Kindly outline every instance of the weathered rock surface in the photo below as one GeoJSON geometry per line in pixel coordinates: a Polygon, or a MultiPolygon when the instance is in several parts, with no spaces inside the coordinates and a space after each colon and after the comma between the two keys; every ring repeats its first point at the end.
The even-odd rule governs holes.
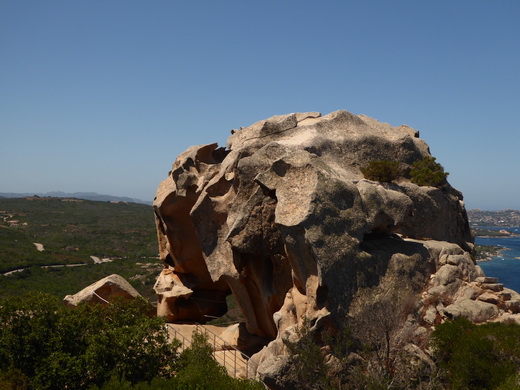
{"type": "Polygon", "coordinates": [[[483,293],[499,294],[501,286],[486,279],[472,259],[473,243],[461,193],[447,183],[439,187],[420,187],[410,182],[408,173],[412,163],[430,154],[428,147],[416,131],[407,126],[393,127],[370,118],[339,110],[323,117],[318,113],[299,113],[272,117],[231,133],[225,150],[214,144],[191,147],[177,158],[167,179],[160,184],[154,204],[161,260],[166,264],[155,286],[158,297],[158,313],[172,321],[205,321],[226,312],[225,296],[233,293],[245,317],[247,332],[273,341],[254,357],[260,376],[276,382],[287,352],[284,342],[298,337],[296,328],[305,321],[314,329],[329,326],[356,311],[365,291],[375,288],[414,295],[418,303],[415,318],[407,324],[426,337],[431,326],[453,316],[465,315],[477,321],[495,320],[515,307],[514,298],[490,302],[490,294],[477,299],[483,293]],[[403,175],[391,184],[366,180],[360,170],[372,160],[398,160],[403,175]]]}
{"type": "Polygon", "coordinates": [[[106,304],[113,300],[114,298],[119,297],[123,299],[130,299],[143,298],[121,275],[113,274],[90,285],[73,295],[67,295],[64,299],[65,304],[70,307],[75,307],[82,303],[95,303],[106,304]]]}

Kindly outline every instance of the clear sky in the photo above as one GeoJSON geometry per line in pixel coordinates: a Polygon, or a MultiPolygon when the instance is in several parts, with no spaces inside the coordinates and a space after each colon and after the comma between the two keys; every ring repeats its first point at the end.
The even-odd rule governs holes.
{"type": "Polygon", "coordinates": [[[495,209],[520,208],[520,141],[518,116],[520,112],[520,2],[516,0],[385,1],[225,0],[190,1],[78,0],[0,0],[0,192],[88,191],[152,200],[159,182],[165,178],[176,156],[191,145],[218,142],[223,146],[231,130],[279,114],[310,111],[328,113],[340,109],[373,117],[396,126],[404,123],[418,130],[439,162],[450,172],[449,182],[464,193],[467,208],[495,209]]]}

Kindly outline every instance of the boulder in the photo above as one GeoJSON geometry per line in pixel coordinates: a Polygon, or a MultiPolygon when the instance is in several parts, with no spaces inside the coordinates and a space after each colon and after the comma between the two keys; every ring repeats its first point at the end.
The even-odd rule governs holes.
{"type": "Polygon", "coordinates": [[[498,307],[494,304],[477,300],[465,299],[461,299],[444,309],[444,313],[450,318],[464,317],[475,323],[482,323],[496,318],[499,313],[498,307]]]}
{"type": "Polygon", "coordinates": [[[492,293],[488,292],[485,292],[478,296],[478,300],[489,303],[495,304],[495,305],[499,303],[500,302],[500,298],[496,295],[492,293]]]}
{"type": "MultiPolygon", "coordinates": [[[[226,295],[233,294],[245,320],[245,331],[271,342],[252,358],[258,365],[258,375],[279,385],[279,370],[287,363],[285,342],[298,340],[300,327],[306,326],[313,332],[333,331],[348,316],[370,316],[368,296],[376,307],[393,295],[413,310],[423,310],[423,326],[430,327],[451,316],[464,315],[479,323],[499,316],[497,305],[476,300],[481,291],[497,283],[486,277],[473,260],[474,245],[461,193],[445,182],[437,187],[419,186],[411,182],[409,173],[413,162],[432,155],[417,131],[407,126],[394,127],[365,116],[357,116],[346,111],[338,111],[324,116],[314,112],[275,116],[232,132],[225,149],[213,144],[193,146],[176,159],[166,179],[160,184],[154,202],[160,257],[165,266],[155,286],[158,297],[158,313],[169,321],[204,321],[226,313],[226,295]],[[377,160],[398,161],[401,175],[391,183],[378,182],[364,178],[362,168],[377,160]]],[[[422,324],[408,320],[411,333],[422,324]]]]}
{"type": "Polygon", "coordinates": [[[86,287],[74,295],[67,295],[64,299],[64,304],[70,307],[75,307],[83,303],[90,303],[109,304],[114,298],[131,299],[143,298],[122,276],[116,274],[112,274],[86,287]]]}
{"type": "Polygon", "coordinates": [[[494,277],[481,276],[479,277],[478,277],[474,280],[478,283],[496,283],[498,282],[498,278],[494,277]]]}

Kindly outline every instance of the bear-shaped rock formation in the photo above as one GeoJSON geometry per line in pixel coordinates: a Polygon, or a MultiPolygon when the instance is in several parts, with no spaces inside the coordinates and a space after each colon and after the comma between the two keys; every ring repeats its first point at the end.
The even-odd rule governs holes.
{"type": "Polygon", "coordinates": [[[276,116],[232,132],[225,149],[213,144],[191,147],[177,158],[167,178],[159,186],[154,204],[161,260],[166,264],[154,287],[158,295],[158,314],[170,321],[205,321],[222,315],[227,311],[226,298],[232,292],[244,316],[247,331],[271,343],[256,355],[259,374],[272,370],[267,357],[286,355],[283,339],[295,337],[294,328],[305,322],[314,329],[362,311],[363,292],[377,287],[381,291],[405,292],[416,296],[419,301],[413,326],[427,334],[428,327],[451,316],[466,315],[479,322],[514,314],[515,294],[492,294],[486,289],[482,271],[472,261],[473,241],[461,193],[445,182],[437,187],[419,186],[411,182],[409,172],[413,163],[430,155],[429,148],[416,131],[407,126],[394,127],[365,116],[357,116],[345,111],[337,111],[325,116],[315,112],[276,116]],[[371,162],[383,160],[399,162],[400,177],[390,183],[366,180],[361,170],[371,162]]]}

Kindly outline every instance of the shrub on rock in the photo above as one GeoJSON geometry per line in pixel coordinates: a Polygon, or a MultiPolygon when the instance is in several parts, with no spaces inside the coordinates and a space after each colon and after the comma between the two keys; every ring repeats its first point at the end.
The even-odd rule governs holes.
{"type": "Polygon", "coordinates": [[[449,173],[445,172],[441,164],[437,163],[435,157],[427,156],[413,163],[410,172],[411,181],[416,184],[420,186],[431,186],[435,187],[440,185],[444,183],[449,173]]]}
{"type": "Polygon", "coordinates": [[[366,179],[375,181],[384,182],[390,182],[398,178],[400,173],[399,168],[399,163],[395,161],[385,160],[377,160],[375,161],[371,161],[366,167],[361,169],[363,174],[366,179]]]}

